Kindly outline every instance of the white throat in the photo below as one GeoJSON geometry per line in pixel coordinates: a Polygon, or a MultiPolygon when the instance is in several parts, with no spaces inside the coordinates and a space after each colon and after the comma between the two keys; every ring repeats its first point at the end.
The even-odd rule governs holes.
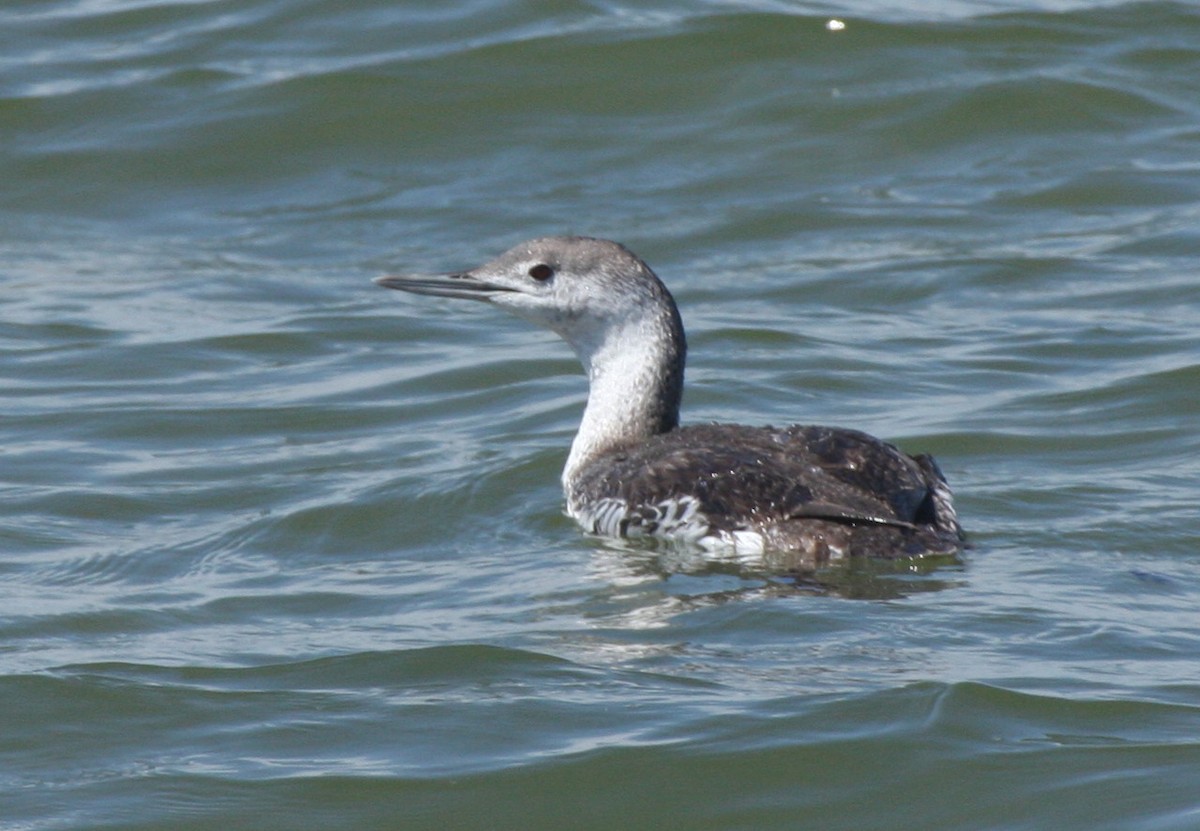
{"type": "Polygon", "coordinates": [[[649,314],[605,329],[597,340],[577,337],[569,339],[583,365],[589,381],[588,401],[562,475],[562,482],[569,502],[573,500],[571,483],[583,466],[599,456],[624,444],[645,439],[676,426],[683,369],[683,345],[660,315],[649,314]]]}

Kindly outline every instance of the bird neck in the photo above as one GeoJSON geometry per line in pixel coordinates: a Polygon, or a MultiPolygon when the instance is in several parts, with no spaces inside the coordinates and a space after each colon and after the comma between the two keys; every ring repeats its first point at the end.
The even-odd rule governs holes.
{"type": "Polygon", "coordinates": [[[574,478],[591,461],[624,445],[635,443],[677,427],[682,393],[686,346],[678,313],[673,304],[616,326],[609,326],[594,344],[572,343],[589,378],[588,400],[562,476],[563,484],[570,500],[574,478]]]}

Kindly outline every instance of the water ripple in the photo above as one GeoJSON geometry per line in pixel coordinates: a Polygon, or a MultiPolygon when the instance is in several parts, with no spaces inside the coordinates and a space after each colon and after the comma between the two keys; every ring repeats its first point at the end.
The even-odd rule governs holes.
{"type": "Polygon", "coordinates": [[[389,2],[20,0],[0,10],[0,622],[3,822],[11,827],[562,827],[564,816],[598,827],[824,827],[1179,829],[1195,826],[1197,597],[1197,258],[1200,14],[1177,2],[867,2],[831,31],[827,15],[784,2],[389,2]],[[975,545],[957,562],[853,566],[797,582],[681,551],[592,539],[563,517],[558,479],[587,385],[563,344],[481,307],[397,297],[370,284],[376,273],[469,267],[527,235],[576,231],[621,239],[647,258],[679,298],[691,345],[685,420],[842,423],[939,455],[975,545]]]}

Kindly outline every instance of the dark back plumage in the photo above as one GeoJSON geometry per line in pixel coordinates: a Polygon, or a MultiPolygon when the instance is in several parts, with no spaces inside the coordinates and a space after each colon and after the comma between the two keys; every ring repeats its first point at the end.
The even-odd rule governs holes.
{"type": "Polygon", "coordinates": [[[672,521],[680,503],[694,499],[696,512],[709,526],[708,535],[761,534],[767,547],[810,550],[821,561],[857,554],[891,557],[956,551],[963,540],[945,479],[930,456],[910,457],[892,445],[860,431],[818,426],[757,427],[723,424],[688,426],[619,448],[583,469],[577,480],[579,502],[597,504],[611,499],[643,509],[628,511],[622,535],[655,534],[672,521]]]}

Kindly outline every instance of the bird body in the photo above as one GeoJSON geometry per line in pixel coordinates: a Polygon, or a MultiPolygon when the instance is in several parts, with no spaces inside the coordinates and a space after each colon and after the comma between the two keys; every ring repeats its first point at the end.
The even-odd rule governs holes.
{"type": "Polygon", "coordinates": [[[524,243],[472,271],[441,275],[379,277],[378,284],[415,293],[487,301],[557,333],[575,350],[589,379],[588,401],[561,477],[568,511],[589,533],[622,537],[653,536],[751,554],[785,550],[817,564],[855,555],[894,557],[958,551],[963,539],[946,481],[931,456],[908,456],[891,444],[853,429],[799,425],[780,428],[721,424],[678,426],[687,346],[678,310],[668,290],[644,262],[618,243],[585,237],[544,237],[524,243]]]}

